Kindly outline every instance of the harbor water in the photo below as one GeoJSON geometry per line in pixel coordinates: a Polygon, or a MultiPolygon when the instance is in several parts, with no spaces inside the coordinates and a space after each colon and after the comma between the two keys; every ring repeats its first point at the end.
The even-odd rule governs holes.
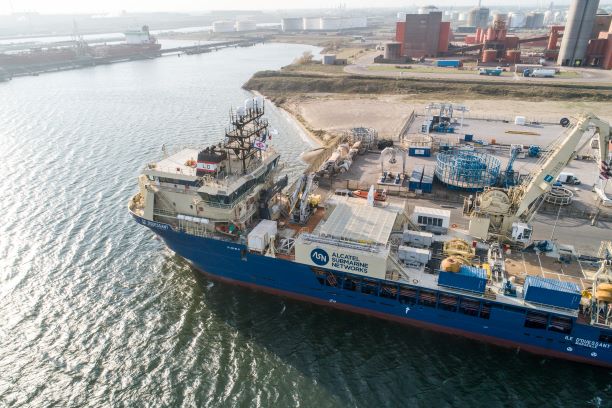
{"type": "MultiPolygon", "coordinates": [[[[174,56],[15,79],[0,86],[0,406],[31,407],[169,406],[174,407],[459,407],[612,406],[612,373],[603,369],[531,355],[517,349],[503,349],[478,342],[294,301],[208,280],[171,252],[150,231],[135,223],[127,212],[127,201],[137,190],[137,177],[144,164],[160,158],[164,149],[221,141],[230,108],[241,104],[250,95],[240,87],[256,70],[280,68],[314,46],[269,44],[192,56],[174,56]]],[[[286,172],[300,173],[299,154],[311,144],[294,122],[271,106],[267,116],[280,135],[272,140],[287,161],[286,172]]]]}

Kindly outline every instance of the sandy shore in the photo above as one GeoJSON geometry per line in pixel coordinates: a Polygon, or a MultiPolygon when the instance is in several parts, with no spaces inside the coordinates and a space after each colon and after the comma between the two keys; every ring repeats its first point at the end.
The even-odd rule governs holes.
{"type": "MultiPolygon", "coordinates": [[[[381,137],[393,137],[398,134],[408,116],[414,110],[419,114],[424,114],[424,108],[431,100],[422,100],[400,95],[376,95],[308,94],[308,95],[292,97],[282,105],[301,120],[306,128],[324,131],[331,134],[337,134],[356,126],[372,127],[377,130],[381,137]]],[[[573,102],[569,101],[543,102],[491,99],[473,99],[450,102],[466,105],[470,110],[470,115],[484,118],[513,120],[515,116],[526,116],[528,120],[533,121],[557,123],[562,117],[571,117],[583,112],[591,112],[607,120],[612,121],[612,103],[604,102],[573,102]]]]}

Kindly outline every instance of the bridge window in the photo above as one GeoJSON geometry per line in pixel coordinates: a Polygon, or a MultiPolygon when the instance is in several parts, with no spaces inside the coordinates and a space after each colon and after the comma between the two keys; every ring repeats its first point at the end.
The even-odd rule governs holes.
{"type": "Polygon", "coordinates": [[[552,316],[549,323],[548,328],[551,331],[568,334],[572,332],[572,322],[571,318],[567,317],[556,316],[552,316]]]}
{"type": "Polygon", "coordinates": [[[527,312],[524,326],[529,328],[542,329],[546,329],[548,321],[548,314],[539,312],[527,312]]]}
{"type": "Polygon", "coordinates": [[[361,288],[361,292],[366,294],[377,295],[378,289],[378,285],[376,281],[373,281],[368,279],[364,279],[362,282],[361,288]]]}
{"type": "Polygon", "coordinates": [[[348,278],[344,279],[343,285],[343,289],[352,291],[356,291],[358,287],[360,284],[360,279],[358,279],[347,277],[348,278]]]}
{"type": "Polygon", "coordinates": [[[461,299],[459,310],[461,313],[472,316],[478,316],[479,306],[479,302],[474,300],[466,299],[461,299]]]}
{"type": "Polygon", "coordinates": [[[426,291],[422,290],[420,293],[418,301],[418,304],[421,305],[429,307],[435,307],[436,305],[436,292],[426,291]]]}
{"type": "Polygon", "coordinates": [[[440,296],[438,306],[440,309],[448,311],[455,312],[457,311],[457,297],[452,295],[440,294],[440,296]]]}
{"type": "Polygon", "coordinates": [[[386,298],[392,299],[396,299],[397,297],[397,292],[398,294],[397,287],[394,285],[386,285],[386,284],[381,286],[380,296],[386,298]]]}
{"type": "Polygon", "coordinates": [[[490,302],[483,302],[482,305],[479,315],[479,317],[484,319],[488,319],[490,318],[491,304],[490,302]]]}
{"type": "Polygon", "coordinates": [[[313,271],[315,274],[315,276],[318,281],[321,285],[324,285],[326,280],[326,275],[325,271],[318,269],[314,269],[313,267],[313,271]]]}
{"type": "Polygon", "coordinates": [[[417,300],[417,291],[416,289],[408,288],[401,287],[400,290],[399,295],[399,299],[400,303],[408,305],[415,305],[417,300]]]}
{"type": "Polygon", "coordinates": [[[327,272],[327,274],[325,284],[328,286],[334,287],[338,287],[339,286],[338,283],[339,278],[337,276],[330,272],[327,272]]]}

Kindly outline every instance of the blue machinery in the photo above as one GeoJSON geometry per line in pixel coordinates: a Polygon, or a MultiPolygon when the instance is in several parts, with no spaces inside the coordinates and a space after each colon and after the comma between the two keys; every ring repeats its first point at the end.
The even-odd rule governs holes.
{"type": "Polygon", "coordinates": [[[514,163],[519,154],[522,150],[522,147],[517,145],[513,145],[510,152],[510,157],[509,161],[500,181],[502,187],[508,188],[517,184],[518,182],[518,174],[516,174],[513,168],[514,163]]]}
{"type": "Polygon", "coordinates": [[[500,169],[501,165],[500,161],[493,156],[488,154],[471,150],[462,149],[446,152],[442,152],[437,155],[437,163],[435,173],[437,178],[451,189],[462,189],[470,191],[481,191],[486,187],[495,185],[498,181],[500,174],[500,169]]]}

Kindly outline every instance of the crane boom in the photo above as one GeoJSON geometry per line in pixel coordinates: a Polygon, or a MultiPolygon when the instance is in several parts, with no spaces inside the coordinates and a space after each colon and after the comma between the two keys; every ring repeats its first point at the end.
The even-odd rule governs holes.
{"type": "Polygon", "coordinates": [[[576,152],[576,148],[585,133],[591,126],[595,126],[598,134],[600,152],[607,151],[610,138],[610,128],[609,124],[601,120],[594,115],[589,114],[581,116],[578,120],[572,127],[569,133],[554,149],[548,156],[540,168],[536,170],[530,180],[526,185],[518,187],[521,191],[516,197],[519,202],[515,214],[516,217],[520,217],[526,213],[531,205],[540,197],[545,193],[549,191],[561,172],[573,157],[576,152]]]}

